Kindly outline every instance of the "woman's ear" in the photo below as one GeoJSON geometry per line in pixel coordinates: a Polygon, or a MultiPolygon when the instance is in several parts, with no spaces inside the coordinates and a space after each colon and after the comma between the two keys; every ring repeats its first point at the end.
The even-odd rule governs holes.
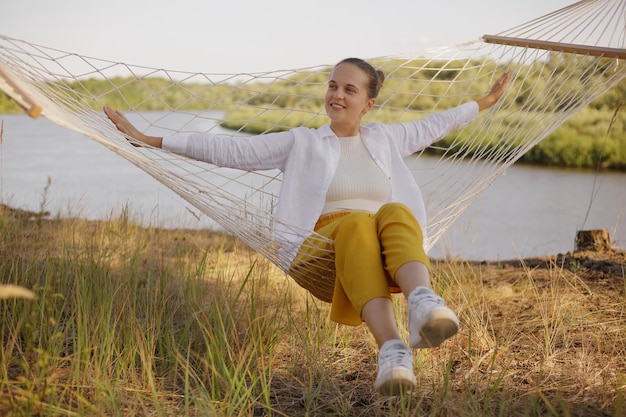
{"type": "Polygon", "coordinates": [[[363,115],[370,111],[371,109],[374,105],[376,100],[375,98],[370,98],[372,99],[369,99],[362,113],[363,115]]]}

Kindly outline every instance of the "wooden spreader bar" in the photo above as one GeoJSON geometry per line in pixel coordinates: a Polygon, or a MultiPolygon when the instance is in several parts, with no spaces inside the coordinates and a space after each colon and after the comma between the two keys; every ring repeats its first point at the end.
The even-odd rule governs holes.
{"type": "Polygon", "coordinates": [[[483,35],[482,40],[488,43],[507,45],[554,51],[559,51],[569,53],[610,58],[626,59],[626,49],[601,47],[575,44],[570,44],[546,41],[490,35],[483,35]]]}

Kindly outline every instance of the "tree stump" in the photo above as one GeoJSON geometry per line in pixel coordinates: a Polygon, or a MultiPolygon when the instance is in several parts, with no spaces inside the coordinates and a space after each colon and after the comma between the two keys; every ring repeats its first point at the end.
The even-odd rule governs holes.
{"type": "Polygon", "coordinates": [[[608,229],[595,229],[593,230],[582,230],[577,232],[576,239],[576,251],[584,251],[607,252],[611,251],[612,246],[608,229]]]}

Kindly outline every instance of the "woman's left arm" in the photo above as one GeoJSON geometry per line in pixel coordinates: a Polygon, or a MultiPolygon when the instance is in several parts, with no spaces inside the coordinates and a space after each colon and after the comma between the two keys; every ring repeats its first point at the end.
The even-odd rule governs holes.
{"type": "Polygon", "coordinates": [[[391,132],[390,136],[397,145],[402,155],[407,156],[427,147],[452,132],[472,121],[480,111],[488,108],[495,104],[501,97],[510,79],[511,73],[506,71],[495,83],[487,95],[480,99],[466,103],[450,109],[432,114],[426,118],[406,123],[386,125],[386,129],[391,132]]]}

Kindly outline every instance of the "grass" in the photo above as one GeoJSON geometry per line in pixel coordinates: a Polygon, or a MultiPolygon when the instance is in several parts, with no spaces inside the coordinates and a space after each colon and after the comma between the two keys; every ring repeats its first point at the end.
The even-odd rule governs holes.
{"type": "MultiPolygon", "coordinates": [[[[2,206],[0,213],[0,284],[33,291],[0,293],[0,335],[3,345],[0,361],[0,414],[8,416],[244,416],[617,416],[626,415],[626,313],[624,255],[619,253],[603,255],[583,254],[494,263],[434,262],[434,286],[460,315],[463,327],[458,335],[437,349],[416,351],[417,391],[403,398],[382,398],[372,390],[376,371],[376,347],[365,327],[343,327],[328,321],[328,305],[317,301],[233,237],[207,231],[171,230],[137,227],[124,216],[100,222],[71,219],[50,219],[2,206]]],[[[406,324],[403,300],[395,299],[400,323],[406,324]]]]}

